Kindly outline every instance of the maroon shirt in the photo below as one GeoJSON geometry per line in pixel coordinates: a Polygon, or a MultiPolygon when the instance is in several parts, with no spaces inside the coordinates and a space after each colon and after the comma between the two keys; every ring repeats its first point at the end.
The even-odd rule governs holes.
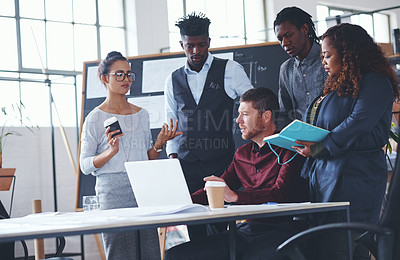
{"type": "MultiPolygon", "coordinates": [[[[297,202],[308,201],[308,185],[306,180],[300,177],[300,173],[305,159],[301,155],[296,155],[293,160],[288,163],[283,165],[279,165],[277,156],[271,150],[267,144],[260,148],[256,143],[252,142],[238,148],[230,165],[221,177],[225,181],[229,188],[238,194],[238,201],[234,204],[260,204],[270,202],[276,202],[280,203],[289,202],[297,202]]],[[[279,156],[281,163],[290,160],[295,153],[291,151],[275,146],[271,146],[279,156]]],[[[200,189],[192,194],[192,199],[194,203],[203,204],[208,204],[207,198],[204,189],[200,189]]]]}

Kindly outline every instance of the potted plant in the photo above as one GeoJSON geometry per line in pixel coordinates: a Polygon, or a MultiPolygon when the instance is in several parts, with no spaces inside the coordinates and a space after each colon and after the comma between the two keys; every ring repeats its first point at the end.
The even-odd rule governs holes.
{"type": "Polygon", "coordinates": [[[0,126],[0,168],[2,168],[2,154],[5,143],[7,137],[11,135],[15,135],[19,136],[21,135],[18,131],[11,130],[11,126],[21,125],[28,129],[30,132],[34,133],[33,128],[40,128],[36,125],[32,124],[29,118],[26,114],[26,110],[24,104],[20,101],[19,103],[13,104],[9,107],[1,107],[0,120],[3,123],[0,126]]]}
{"type": "MultiPolygon", "coordinates": [[[[391,125],[390,134],[390,138],[396,143],[398,143],[398,133],[397,133],[394,131],[393,130],[396,126],[392,121],[391,125]]],[[[390,153],[392,153],[393,149],[392,145],[389,140],[387,144],[389,152],[390,153]]]]}

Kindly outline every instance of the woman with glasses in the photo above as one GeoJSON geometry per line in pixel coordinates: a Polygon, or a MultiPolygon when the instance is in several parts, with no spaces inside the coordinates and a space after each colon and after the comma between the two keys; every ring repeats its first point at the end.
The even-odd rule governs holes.
{"type": "MultiPolygon", "coordinates": [[[[180,134],[177,130],[177,121],[174,126],[171,118],[170,125],[164,124],[154,143],[152,141],[148,112],[142,108],[128,102],[125,95],[130,90],[132,83],[135,79],[135,75],[131,70],[128,60],[118,52],[113,51],[109,53],[99,66],[97,74],[107,90],[107,96],[104,102],[90,112],[87,116],[83,125],[81,140],[80,164],[82,173],[96,175],[96,184],[95,189],[100,201],[100,206],[102,210],[119,208],[138,207],[124,166],[124,162],[157,159],[165,143],[180,134]],[[121,130],[110,130],[110,126],[105,128],[104,122],[113,117],[117,118],[121,130]]],[[[103,239],[107,260],[136,259],[136,231],[127,231],[125,232],[103,233],[103,239]]],[[[160,259],[158,236],[156,229],[140,230],[140,236],[141,254],[144,259],[160,259]]]]}

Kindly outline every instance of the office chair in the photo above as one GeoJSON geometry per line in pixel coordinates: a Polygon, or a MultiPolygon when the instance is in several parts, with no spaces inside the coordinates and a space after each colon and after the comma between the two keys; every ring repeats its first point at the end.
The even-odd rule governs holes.
{"type": "Polygon", "coordinates": [[[334,230],[357,230],[363,232],[365,232],[354,241],[363,245],[374,255],[377,260],[391,260],[400,259],[400,187],[400,153],[397,153],[396,161],[388,193],[386,205],[384,205],[382,215],[378,224],[350,223],[337,223],[322,225],[308,229],[293,236],[281,244],[276,250],[287,255],[292,259],[301,260],[305,260],[306,258],[299,245],[306,240],[319,234],[328,232],[334,230]]]}
{"type": "MultiPolygon", "coordinates": [[[[6,242],[4,243],[0,243],[0,255],[2,260],[14,260],[15,258],[14,249],[15,243],[13,242],[6,242]]],[[[62,257],[62,253],[65,247],[65,238],[63,237],[57,237],[57,245],[56,253],[51,255],[47,255],[46,257],[51,257],[45,259],[49,260],[74,260],[71,258],[62,257]]],[[[0,220],[9,218],[9,216],[4,207],[2,203],[0,201],[0,220]]],[[[21,243],[23,248],[24,254],[23,258],[24,260],[28,260],[29,259],[29,255],[27,246],[25,241],[24,240],[20,240],[21,243]]]]}
{"type": "MultiPolygon", "coordinates": [[[[15,258],[14,251],[15,241],[11,242],[0,243],[0,254],[2,258],[0,259],[8,260],[12,260],[15,258]]],[[[10,217],[9,216],[3,205],[0,200],[0,220],[3,219],[7,219],[10,217]]],[[[24,252],[24,259],[27,260],[28,260],[28,251],[27,246],[24,240],[21,240],[24,252]]]]}
{"type": "Polygon", "coordinates": [[[57,237],[57,244],[56,253],[49,258],[46,258],[46,260],[73,260],[72,258],[66,257],[62,257],[62,253],[65,247],[65,238],[63,237],[57,237]]]}

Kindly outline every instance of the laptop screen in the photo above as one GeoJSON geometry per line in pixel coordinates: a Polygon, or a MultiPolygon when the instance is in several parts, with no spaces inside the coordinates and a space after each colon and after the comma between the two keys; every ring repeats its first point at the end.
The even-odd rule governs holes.
{"type": "Polygon", "coordinates": [[[175,206],[182,206],[191,205],[192,201],[190,195],[183,173],[180,163],[178,159],[160,159],[158,160],[139,161],[129,162],[125,162],[125,167],[134,193],[139,207],[175,206]]]}

